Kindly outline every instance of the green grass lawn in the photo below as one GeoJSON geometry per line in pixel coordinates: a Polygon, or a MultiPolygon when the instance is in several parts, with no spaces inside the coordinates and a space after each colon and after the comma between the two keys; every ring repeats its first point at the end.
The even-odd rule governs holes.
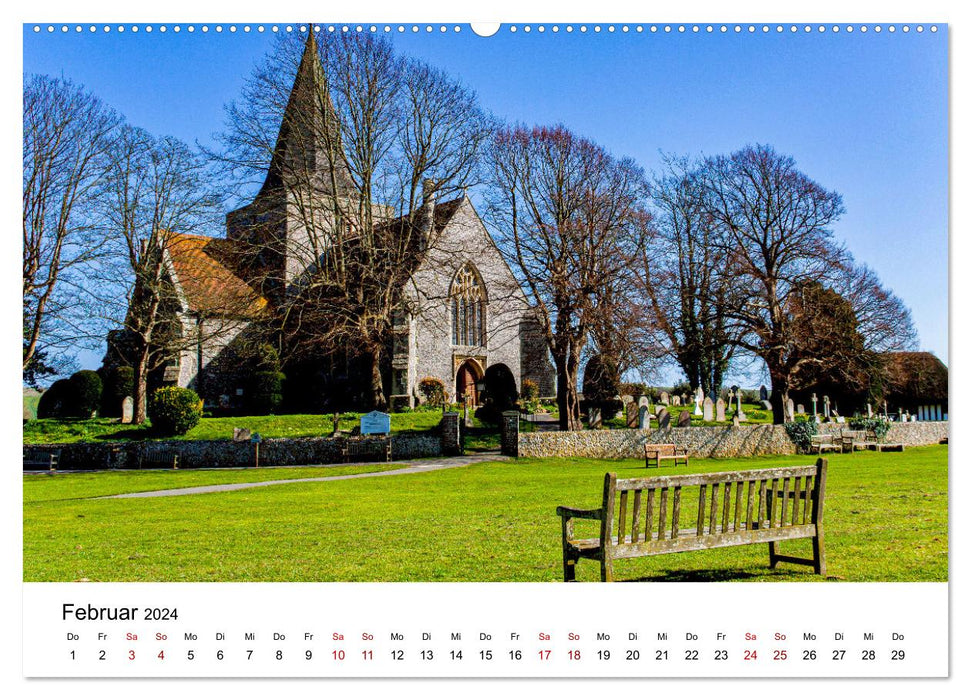
{"type": "MultiPolygon", "coordinates": [[[[561,575],[560,525],[555,506],[597,507],[605,471],[629,477],[648,475],[640,461],[525,459],[519,461],[484,463],[431,473],[331,482],[290,484],[225,493],[144,499],[78,500],[80,496],[179,486],[223,472],[73,474],[24,478],[24,580],[29,581],[400,581],[558,581],[561,575]]],[[[946,581],[948,575],[947,446],[928,446],[897,453],[862,453],[832,456],[828,478],[825,517],[829,579],[853,581],[946,581]]],[[[775,572],[767,568],[767,545],[753,545],[616,562],[615,573],[619,579],[817,581],[809,568],[783,564],[775,572]]],[[[725,460],[693,460],[687,473],[812,463],[811,457],[778,457],[725,460]]],[[[780,544],[782,553],[809,555],[809,540],[780,544]]],[[[579,580],[597,580],[598,564],[585,561],[578,566],[579,580]]],[[[235,471],[234,475],[258,476],[297,470],[235,471]]],[[[670,467],[650,474],[673,473],[670,467]]]]}
{"type": "MultiPolygon", "coordinates": [[[[202,418],[199,424],[185,435],[174,439],[195,440],[231,439],[235,427],[248,428],[266,438],[329,436],[333,430],[332,414],[319,415],[277,415],[234,417],[202,418]]],[[[24,444],[47,443],[51,442],[68,443],[98,440],[141,440],[154,438],[148,425],[121,425],[117,419],[97,418],[88,420],[45,419],[29,421],[23,425],[24,444]]],[[[441,413],[436,411],[415,412],[390,414],[392,432],[424,431],[435,428],[441,420],[441,413]]],[[[344,432],[360,425],[360,413],[343,413],[339,424],[344,432]]]]}

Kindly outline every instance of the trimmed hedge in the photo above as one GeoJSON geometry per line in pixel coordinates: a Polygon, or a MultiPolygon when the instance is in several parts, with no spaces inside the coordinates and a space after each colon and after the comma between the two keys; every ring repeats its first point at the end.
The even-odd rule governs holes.
{"type": "Polygon", "coordinates": [[[72,415],[86,419],[91,418],[100,408],[102,397],[102,381],[98,373],[92,370],[81,370],[72,375],[69,380],[72,385],[74,394],[73,399],[72,415]]]}
{"type": "Polygon", "coordinates": [[[196,426],[201,418],[203,403],[197,394],[192,390],[175,386],[158,388],[152,395],[148,408],[153,430],[158,434],[164,436],[183,435],[196,426]]]}

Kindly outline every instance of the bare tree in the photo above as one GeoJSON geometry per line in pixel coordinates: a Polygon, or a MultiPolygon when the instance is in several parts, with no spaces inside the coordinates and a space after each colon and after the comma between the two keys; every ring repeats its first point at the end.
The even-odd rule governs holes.
{"type": "Polygon", "coordinates": [[[540,326],[554,360],[557,374],[557,394],[561,429],[572,430],[580,427],[577,375],[584,350],[604,296],[616,290],[615,282],[623,273],[636,248],[642,220],[643,175],[630,159],[615,160],[601,146],[575,135],[562,126],[529,128],[517,127],[501,130],[494,141],[491,157],[492,177],[490,216],[499,234],[499,243],[536,308],[540,326]]]}
{"type": "Polygon", "coordinates": [[[844,211],[840,194],[825,189],[798,170],[792,158],[777,153],[769,146],[746,147],[732,155],[709,158],[705,163],[705,187],[711,215],[721,229],[718,244],[731,259],[735,286],[746,293],[731,309],[728,315],[746,331],[737,344],[764,360],[771,380],[773,413],[776,424],[784,422],[789,389],[795,373],[812,359],[791,351],[796,338],[789,310],[794,306],[789,298],[807,282],[831,283],[842,253],[832,240],[831,226],[844,211]]]}
{"type": "Polygon", "coordinates": [[[32,374],[54,355],[77,346],[90,336],[90,329],[82,327],[88,316],[78,312],[82,303],[83,267],[104,252],[104,232],[96,226],[92,211],[108,166],[107,157],[121,120],[97,98],[67,80],[35,75],[24,80],[23,135],[23,365],[25,375],[32,374]]]}
{"type": "Polygon", "coordinates": [[[874,352],[910,351],[917,349],[917,336],[910,310],[903,301],[890,290],[885,288],[874,270],[866,265],[858,265],[850,255],[846,254],[838,269],[834,289],[851,304],[867,349],[874,352]]]}
{"type": "Polygon", "coordinates": [[[702,167],[687,158],[665,157],[665,171],[653,178],[650,197],[654,216],[651,234],[639,261],[638,283],[644,298],[642,322],[645,328],[656,330],[659,344],[666,346],[692,387],[700,387],[707,396],[719,391],[736,349],[739,332],[728,311],[736,296],[731,267],[732,249],[716,244],[720,229],[708,206],[702,167]]]}
{"type": "MultiPolygon", "coordinates": [[[[171,137],[156,138],[141,129],[125,126],[111,151],[112,163],[102,201],[103,224],[110,239],[109,255],[96,270],[96,281],[88,286],[94,303],[100,310],[104,321],[120,329],[119,351],[134,370],[134,423],[143,423],[146,418],[149,373],[169,363],[177,363],[182,350],[195,346],[199,341],[197,327],[185,327],[183,302],[173,278],[172,257],[187,253],[178,247],[185,244],[185,236],[212,224],[217,201],[209,184],[202,159],[183,143],[171,137]]],[[[212,308],[212,315],[217,321],[235,316],[232,308],[212,308]]],[[[251,299],[239,298],[232,303],[242,305],[250,303],[251,299]]],[[[220,330],[211,327],[209,332],[218,337],[220,330]]]]}
{"type": "Polygon", "coordinates": [[[232,171],[266,177],[255,202],[230,215],[230,237],[251,246],[251,257],[278,262],[251,266],[256,285],[272,299],[277,312],[277,330],[290,361],[310,356],[343,355],[362,360],[367,367],[368,405],[381,408],[388,405],[382,376],[397,314],[417,311],[403,308],[403,290],[419,262],[435,247],[434,202],[459,193],[477,181],[479,156],[493,125],[477,105],[474,94],[440,71],[396,55],[388,41],[368,35],[327,35],[318,42],[312,32],[303,48],[296,37],[284,37],[247,85],[243,102],[231,105],[218,159],[232,171]]]}

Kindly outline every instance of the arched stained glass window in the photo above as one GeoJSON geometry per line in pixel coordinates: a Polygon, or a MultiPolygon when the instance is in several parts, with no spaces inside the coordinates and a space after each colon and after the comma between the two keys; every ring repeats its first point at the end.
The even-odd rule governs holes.
{"type": "Polygon", "coordinates": [[[453,281],[450,293],[452,317],[452,341],[453,345],[482,346],[486,344],[485,331],[485,311],[486,295],[480,276],[471,262],[467,262],[460,268],[453,281]]]}

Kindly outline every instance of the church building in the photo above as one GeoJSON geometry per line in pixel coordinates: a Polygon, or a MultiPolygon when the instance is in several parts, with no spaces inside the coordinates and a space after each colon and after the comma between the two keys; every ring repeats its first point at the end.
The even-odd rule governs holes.
{"type": "MultiPolygon", "coordinates": [[[[226,236],[207,237],[173,234],[166,251],[166,268],[175,290],[181,327],[199,341],[183,344],[165,371],[164,381],[195,389],[209,406],[243,406],[247,387],[234,347],[265,324],[318,271],[321,245],[353,225],[336,213],[358,196],[350,175],[332,165],[334,150],[340,143],[320,135],[338,133],[332,122],[337,118],[322,87],[322,68],[311,32],[294,81],[264,185],[251,203],[228,214],[226,236]]],[[[440,380],[450,401],[480,404],[481,392],[490,381],[499,381],[519,392],[525,379],[535,381],[543,397],[555,394],[554,374],[542,333],[524,293],[466,193],[439,202],[433,187],[428,186],[419,209],[396,219],[389,210],[374,227],[398,225],[403,219],[416,222],[420,233],[400,295],[400,310],[394,317],[383,368],[384,390],[391,408],[413,406],[423,399],[418,385],[426,379],[440,380]]],[[[289,381],[301,380],[287,368],[289,381]]]]}

